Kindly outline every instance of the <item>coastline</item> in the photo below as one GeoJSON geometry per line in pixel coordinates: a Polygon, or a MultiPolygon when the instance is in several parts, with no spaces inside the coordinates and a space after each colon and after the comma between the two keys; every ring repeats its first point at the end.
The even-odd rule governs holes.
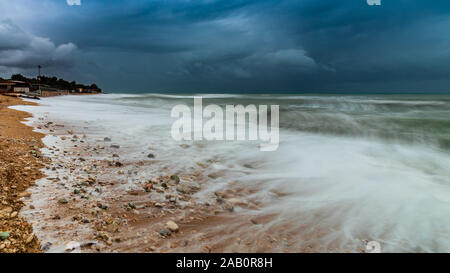
{"type": "MultiPolygon", "coordinates": [[[[411,201],[402,192],[407,189],[416,198],[423,198],[445,210],[450,207],[432,197],[447,187],[434,184],[436,178],[445,181],[448,158],[437,146],[429,147],[419,143],[408,145],[397,141],[393,142],[380,138],[360,136],[356,130],[354,138],[333,136],[333,127],[322,134],[307,134],[301,127],[298,133],[284,134],[284,144],[278,154],[259,153],[256,146],[238,143],[176,142],[166,136],[170,126],[169,109],[180,100],[189,101],[191,97],[164,98],[163,96],[102,95],[98,96],[68,96],[43,99],[37,107],[30,104],[11,107],[32,114],[25,124],[44,136],[39,154],[48,159],[41,170],[46,177],[37,180],[34,187],[30,188],[31,197],[22,199],[25,205],[19,214],[32,226],[44,252],[68,252],[67,247],[79,245],[82,252],[364,252],[366,242],[383,238],[369,233],[365,224],[385,205],[377,202],[378,198],[391,198],[400,211],[411,201]],[[423,185],[435,185],[429,191],[417,190],[423,185]],[[366,185],[364,192],[354,191],[362,182],[366,185]],[[342,162],[342,147],[346,150],[346,160],[342,162]],[[380,166],[384,172],[380,179],[371,179],[379,176],[380,166]],[[384,190],[378,187],[381,182],[389,186],[384,190]],[[317,167],[324,159],[328,164],[317,167]],[[421,167],[412,169],[411,162],[421,167]],[[402,190],[391,191],[392,185],[402,190]],[[389,166],[384,163],[385,159],[391,160],[389,166]],[[347,174],[356,168],[354,176],[347,174]],[[353,208],[364,212],[356,214],[353,208]],[[316,151],[326,152],[324,157],[316,151]]],[[[355,106],[409,109],[417,105],[432,106],[431,112],[445,110],[445,104],[432,100],[387,101],[379,98],[345,99],[342,104],[333,97],[326,101],[334,106],[347,107],[348,102],[355,106]]],[[[392,212],[388,218],[377,218],[380,225],[370,230],[376,233],[388,225],[393,218],[408,214],[408,210],[403,213],[392,212]]],[[[411,222],[405,221],[392,227],[392,235],[406,227],[411,231],[411,222]]],[[[441,223],[441,219],[425,213],[420,216],[436,223],[441,223]]],[[[323,109],[311,116],[313,121],[322,121],[323,109]]],[[[402,247],[394,245],[384,251],[396,251],[402,247]]],[[[315,105],[317,101],[309,99],[306,106],[315,105]]],[[[341,122],[358,117],[346,115],[341,122]]],[[[373,122],[383,121],[383,117],[375,116],[373,122]]],[[[405,239],[413,238],[404,231],[405,239]]],[[[417,242],[411,241],[411,250],[417,242]]],[[[230,103],[240,102],[229,98],[230,103]]],[[[442,134],[431,135],[438,139],[442,134]]],[[[283,97],[278,103],[286,103],[283,97]]],[[[411,130],[408,125],[402,130],[411,130]]]]}
{"type": "MultiPolygon", "coordinates": [[[[195,168],[187,166],[177,166],[172,163],[176,156],[173,152],[157,147],[157,142],[146,145],[137,145],[118,134],[102,127],[97,119],[87,119],[83,116],[71,118],[60,114],[52,115],[52,111],[63,105],[64,97],[43,101],[39,107],[19,106],[14,108],[33,114],[26,124],[46,136],[42,139],[44,145],[40,152],[48,161],[43,168],[44,177],[36,181],[36,187],[31,188],[32,196],[25,200],[26,205],[20,214],[32,225],[44,252],[183,252],[314,252],[315,246],[298,244],[297,232],[271,227],[271,223],[277,216],[265,213],[258,200],[248,196],[257,191],[256,187],[246,188],[233,180],[219,186],[216,179],[222,175],[214,161],[196,159],[195,168]]],[[[177,149],[184,153],[189,150],[184,144],[177,149]]]]}
{"type": "Polygon", "coordinates": [[[22,123],[24,119],[32,116],[28,113],[11,109],[8,106],[21,105],[37,105],[18,98],[0,96],[0,180],[0,232],[2,232],[2,237],[0,241],[0,253],[12,253],[19,252],[32,253],[41,252],[40,244],[33,232],[33,228],[19,213],[24,205],[23,199],[30,198],[30,193],[27,188],[34,186],[35,181],[43,176],[41,169],[45,160],[39,155],[39,149],[43,147],[41,139],[45,136],[40,133],[34,132],[32,127],[27,126],[22,123]]]}
{"type": "Polygon", "coordinates": [[[26,123],[45,136],[43,140],[44,145],[39,152],[49,160],[42,169],[46,177],[37,180],[30,199],[25,200],[26,207],[20,212],[26,220],[33,225],[35,232],[41,243],[44,252],[71,252],[67,248],[72,245],[79,246],[81,252],[239,252],[250,251],[255,248],[251,240],[241,239],[238,231],[244,227],[256,227],[256,220],[250,221],[234,211],[253,206],[236,198],[236,193],[232,190],[225,192],[216,192],[207,197],[195,195],[205,188],[210,178],[204,176],[201,172],[185,173],[173,173],[167,168],[151,168],[162,155],[147,147],[128,147],[117,137],[112,137],[102,130],[98,136],[95,121],[92,125],[85,122],[78,124],[65,119],[53,119],[45,114],[41,115],[31,111],[33,117],[26,123]],[[144,150],[142,157],[137,160],[128,156],[135,148],[144,150]],[[156,153],[156,159],[147,155],[156,153]]]}

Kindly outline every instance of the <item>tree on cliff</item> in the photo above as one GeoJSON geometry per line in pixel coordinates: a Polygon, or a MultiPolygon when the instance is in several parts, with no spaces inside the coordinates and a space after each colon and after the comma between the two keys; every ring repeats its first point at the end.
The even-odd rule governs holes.
{"type": "Polygon", "coordinates": [[[15,74],[11,76],[11,80],[20,81],[28,82],[28,79],[22,75],[20,74],[15,74]]]}

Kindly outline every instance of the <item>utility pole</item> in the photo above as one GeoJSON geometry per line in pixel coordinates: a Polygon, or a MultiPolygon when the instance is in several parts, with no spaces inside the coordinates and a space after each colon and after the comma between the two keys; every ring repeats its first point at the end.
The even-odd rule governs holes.
{"type": "Polygon", "coordinates": [[[41,79],[41,74],[40,72],[42,67],[40,66],[42,65],[38,65],[38,85],[39,95],[41,95],[40,83],[41,79]]]}

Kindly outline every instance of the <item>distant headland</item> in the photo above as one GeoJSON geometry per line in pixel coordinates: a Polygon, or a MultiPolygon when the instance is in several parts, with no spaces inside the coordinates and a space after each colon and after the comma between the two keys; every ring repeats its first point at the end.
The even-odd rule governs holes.
{"type": "Polygon", "coordinates": [[[13,74],[10,79],[4,79],[0,78],[0,94],[12,96],[31,98],[35,98],[65,95],[97,94],[102,93],[102,89],[98,87],[95,83],[88,85],[81,84],[74,81],[69,82],[61,78],[54,77],[40,76],[33,78],[28,78],[20,74],[13,74]]]}

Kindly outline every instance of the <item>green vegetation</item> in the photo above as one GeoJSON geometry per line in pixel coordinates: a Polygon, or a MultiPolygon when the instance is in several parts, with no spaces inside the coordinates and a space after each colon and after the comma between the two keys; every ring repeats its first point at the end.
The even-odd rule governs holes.
{"type": "Polygon", "coordinates": [[[101,91],[101,89],[94,83],[90,85],[86,85],[80,84],[74,81],[70,82],[60,78],[54,77],[40,76],[40,82],[39,82],[38,78],[28,78],[20,74],[15,74],[11,76],[11,80],[20,81],[26,82],[32,84],[36,84],[40,83],[41,85],[48,85],[48,86],[62,90],[76,90],[80,88],[84,90],[96,90],[101,91]]]}

